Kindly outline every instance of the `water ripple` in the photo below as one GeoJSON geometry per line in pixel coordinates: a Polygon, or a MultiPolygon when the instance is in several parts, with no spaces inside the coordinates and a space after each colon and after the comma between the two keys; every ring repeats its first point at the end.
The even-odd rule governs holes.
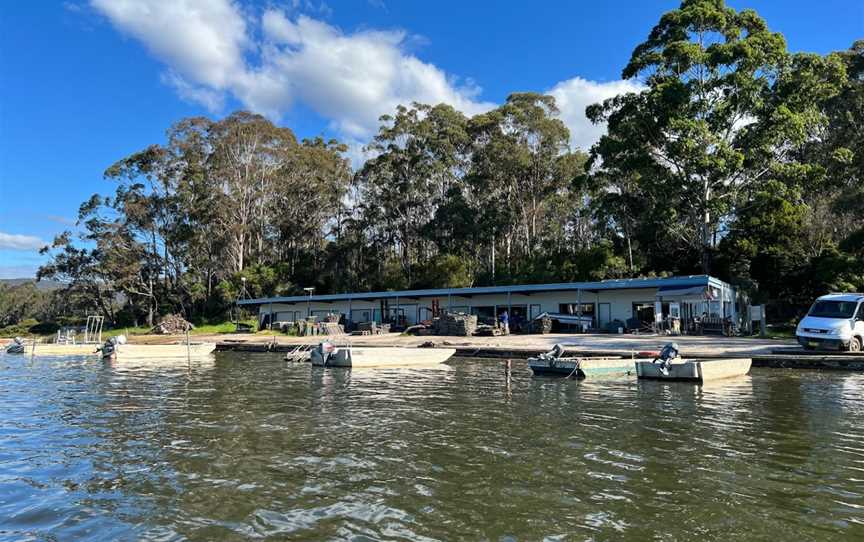
{"type": "Polygon", "coordinates": [[[260,355],[219,355],[213,362],[106,364],[82,358],[0,358],[0,539],[153,540],[329,539],[360,540],[527,540],[864,539],[864,376],[858,374],[755,370],[751,376],[710,385],[638,382],[629,377],[580,382],[533,377],[521,362],[507,372],[500,362],[457,360],[439,370],[321,370],[260,355]]]}

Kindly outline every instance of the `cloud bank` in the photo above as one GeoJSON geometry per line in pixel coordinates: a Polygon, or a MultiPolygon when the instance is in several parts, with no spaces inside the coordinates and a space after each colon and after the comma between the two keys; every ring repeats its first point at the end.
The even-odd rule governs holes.
{"type": "MultiPolygon", "coordinates": [[[[408,52],[406,45],[411,36],[399,30],[360,30],[349,33],[309,15],[293,15],[272,7],[259,14],[250,13],[230,0],[90,0],[94,8],[108,18],[119,31],[139,41],[167,67],[161,78],[183,99],[203,105],[213,113],[220,112],[229,96],[255,111],[277,120],[299,102],[329,121],[332,127],[350,141],[365,141],[378,130],[378,116],[394,112],[397,105],[415,101],[429,104],[448,103],[469,116],[493,108],[496,104],[480,99],[482,89],[469,79],[460,78],[408,52]]],[[[635,90],[639,87],[627,81],[597,82],[576,78],[560,82],[547,91],[557,99],[563,120],[570,128],[574,145],[587,150],[606,128],[591,125],[584,115],[585,106],[625,91],[635,90]]]]}
{"type": "Polygon", "coordinates": [[[15,234],[11,234],[0,232],[0,249],[17,250],[29,251],[32,250],[38,250],[47,244],[39,238],[35,236],[15,234]]]}

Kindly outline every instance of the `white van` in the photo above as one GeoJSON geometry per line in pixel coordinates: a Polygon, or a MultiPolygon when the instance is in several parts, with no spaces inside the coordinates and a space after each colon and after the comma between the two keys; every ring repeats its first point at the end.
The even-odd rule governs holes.
{"type": "Polygon", "coordinates": [[[830,294],[818,298],[805,316],[798,325],[796,332],[798,342],[806,349],[815,349],[815,348],[845,350],[856,352],[861,352],[864,344],[864,294],[830,294]]]}

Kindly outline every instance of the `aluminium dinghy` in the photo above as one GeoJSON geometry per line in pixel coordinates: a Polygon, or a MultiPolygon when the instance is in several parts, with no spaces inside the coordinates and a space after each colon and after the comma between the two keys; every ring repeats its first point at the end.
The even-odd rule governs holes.
{"type": "Polygon", "coordinates": [[[426,366],[443,363],[455,354],[455,349],[441,348],[374,347],[353,347],[349,345],[341,347],[329,342],[322,342],[310,351],[310,360],[313,366],[330,367],[389,367],[426,366]]]}

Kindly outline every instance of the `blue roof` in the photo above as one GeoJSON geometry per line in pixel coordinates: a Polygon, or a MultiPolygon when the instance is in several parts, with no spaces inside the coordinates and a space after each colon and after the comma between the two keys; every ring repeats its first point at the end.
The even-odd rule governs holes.
{"type": "MultiPolygon", "coordinates": [[[[312,295],[310,301],[325,301],[366,300],[401,297],[406,298],[427,297],[468,296],[507,293],[516,294],[555,291],[575,291],[580,290],[591,291],[648,288],[704,286],[711,285],[718,287],[729,286],[718,279],[705,275],[657,278],[619,279],[590,282],[515,285],[457,288],[368,292],[312,295]]],[[[238,304],[249,305],[257,305],[269,303],[296,303],[310,300],[308,295],[291,296],[240,300],[238,304]]]]}

